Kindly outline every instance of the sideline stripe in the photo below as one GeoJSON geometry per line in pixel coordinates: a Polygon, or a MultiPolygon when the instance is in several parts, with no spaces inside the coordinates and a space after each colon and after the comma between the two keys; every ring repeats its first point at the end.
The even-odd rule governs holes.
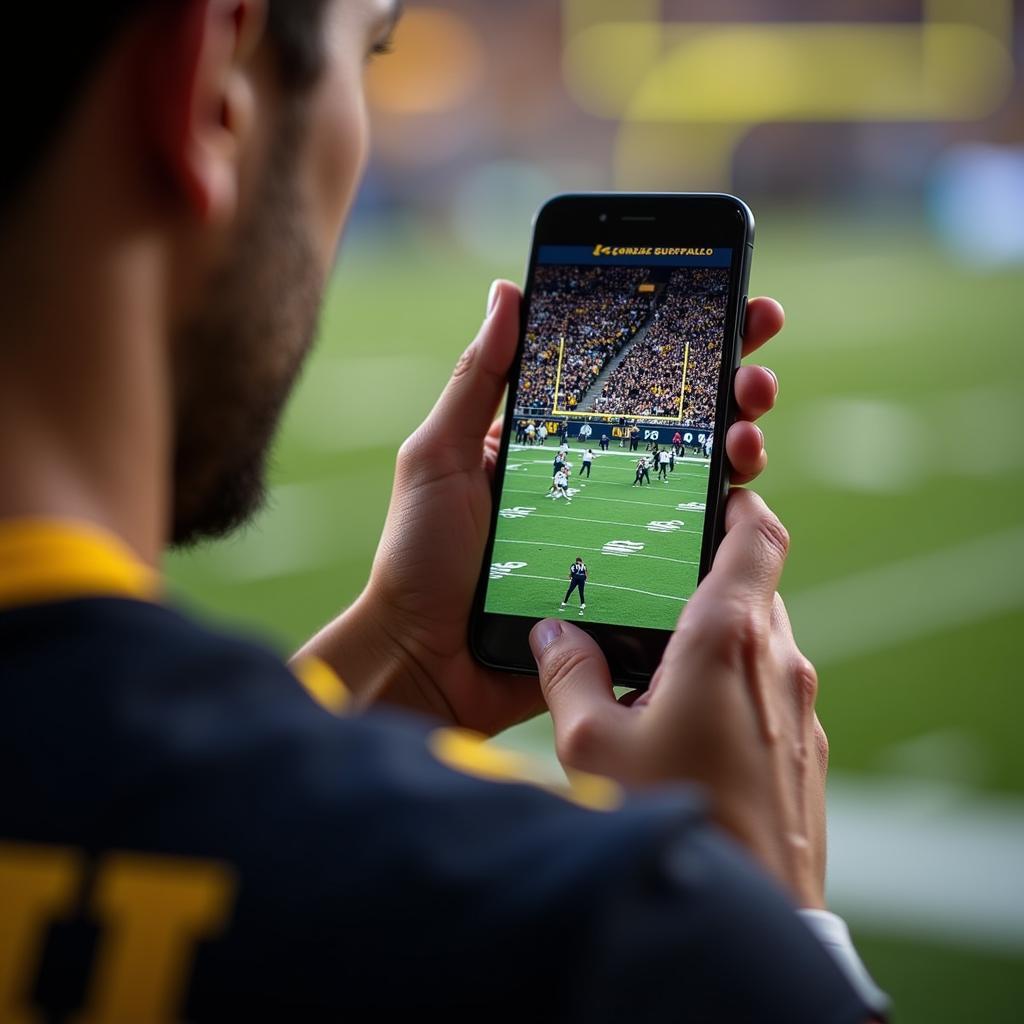
{"type": "MultiPolygon", "coordinates": [[[[594,457],[602,457],[615,456],[623,458],[631,458],[635,461],[639,456],[651,453],[643,451],[628,452],[624,450],[603,452],[599,449],[594,449],[594,457]]],[[[509,452],[526,453],[538,453],[543,451],[556,452],[558,446],[527,446],[513,444],[509,446],[509,452]]],[[[708,467],[710,463],[709,459],[690,456],[681,457],[677,456],[676,461],[677,466],[682,464],[708,467]]],[[[583,449],[570,447],[569,455],[578,455],[582,453],[583,449]]]]}
{"type": "MultiPolygon", "coordinates": [[[[499,537],[495,539],[495,543],[501,543],[534,546],[544,546],[602,553],[604,548],[580,547],[576,545],[560,544],[552,542],[546,542],[522,540],[513,540],[499,537]]],[[[608,557],[645,558],[695,566],[700,563],[688,560],[671,558],[666,556],[651,555],[631,552],[627,555],[621,554],[608,557]]]]}
{"type": "Polygon", "coordinates": [[[548,518],[568,522],[581,522],[625,528],[642,530],[646,532],[659,533],[672,533],[689,534],[701,536],[704,531],[681,529],[666,531],[652,530],[647,523],[642,525],[575,517],[569,517],[537,513],[530,513],[527,519],[548,518]]]}
{"type": "MultiPolygon", "coordinates": [[[[680,511],[688,513],[704,514],[704,510],[698,509],[689,509],[681,510],[673,506],[656,503],[644,502],[621,498],[604,498],[589,494],[585,496],[588,501],[602,501],[642,505],[674,512],[680,511]]],[[[537,491],[520,489],[504,488],[502,494],[525,494],[536,495],[537,491]]]]}
{"type": "MultiPolygon", "coordinates": [[[[671,600],[683,604],[687,603],[688,599],[672,595],[668,595],[645,591],[639,589],[587,581],[586,586],[630,592],[663,599],[671,600]]],[[[521,573],[514,571],[500,579],[504,580],[515,579],[533,579],[568,584],[568,580],[557,577],[548,577],[521,573]]],[[[501,582],[492,580],[491,584],[501,582]]]]}
{"type": "MultiPolygon", "coordinates": [[[[631,489],[635,486],[640,486],[642,494],[644,486],[648,486],[659,492],[660,490],[653,481],[649,484],[638,485],[620,480],[609,480],[601,478],[589,479],[590,483],[600,486],[622,487],[631,489]]],[[[691,496],[706,500],[708,489],[706,486],[695,489],[683,487],[673,487],[669,493],[677,495],[691,496]]],[[[512,482],[524,482],[521,476],[505,477],[505,483],[512,482]]],[[[574,474],[570,479],[570,485],[578,481],[578,474],[574,474]]],[[[552,475],[549,471],[544,477],[548,480],[552,479],[552,475]]]]}

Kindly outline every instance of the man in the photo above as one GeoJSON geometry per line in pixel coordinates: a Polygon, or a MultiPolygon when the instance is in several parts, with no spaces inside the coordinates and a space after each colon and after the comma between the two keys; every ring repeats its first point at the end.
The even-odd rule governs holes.
{"type": "Polygon", "coordinates": [[[682,434],[677,430],[672,439],[673,448],[676,455],[680,455],[683,442],[682,434]]]}
{"type": "Polygon", "coordinates": [[[546,445],[547,430],[545,424],[542,422],[537,428],[537,434],[536,434],[538,443],[542,446],[546,445]]]}
{"type": "Polygon", "coordinates": [[[582,476],[585,470],[588,480],[590,476],[592,463],[594,456],[593,450],[588,448],[582,457],[580,475],[582,476]]]}
{"type": "Polygon", "coordinates": [[[536,434],[536,429],[534,424],[532,421],[527,424],[526,433],[527,445],[533,446],[536,434]]]}
{"type": "Polygon", "coordinates": [[[552,483],[547,496],[553,497],[556,489],[556,480],[560,473],[564,472],[566,463],[561,452],[557,452],[553,462],[552,477],[552,483]]]}
{"type": "Polygon", "coordinates": [[[630,451],[637,451],[638,447],[640,431],[638,426],[634,425],[630,429],[629,433],[630,441],[630,451]]]}
{"type": "Polygon", "coordinates": [[[600,446],[603,451],[607,452],[609,447],[609,437],[607,433],[602,433],[600,441],[600,446]]]}
{"type": "Polygon", "coordinates": [[[588,578],[587,568],[581,557],[578,556],[570,567],[568,577],[570,582],[564,598],[559,608],[564,609],[574,590],[578,589],[579,593],[580,606],[579,615],[583,616],[585,608],[585,585],[588,578]]]}
{"type": "Polygon", "coordinates": [[[657,454],[657,471],[659,476],[663,482],[668,482],[669,454],[668,449],[661,449],[657,454]]]}
{"type": "MultiPolygon", "coordinates": [[[[813,1022],[866,1020],[872,996],[844,968],[809,908],[823,907],[824,741],[813,716],[814,671],[797,650],[775,592],[786,549],[784,529],[752,492],[734,492],[716,565],[686,609],[653,689],[629,706],[617,702],[603,657],[585,633],[546,619],[530,634],[541,680],[489,672],[466,650],[467,618],[486,543],[499,429],[493,421],[515,353],[521,296],[508,281],[493,286],[484,323],[424,426],[400,450],[394,495],[369,583],[355,603],[307,644],[289,668],[264,646],[205,628],[170,607],[157,571],[164,546],[227,533],[259,505],[267,446],[314,332],[321,294],[367,150],[361,72],[369,54],[384,48],[396,13],[387,0],[96,0],[91,4],[11,6],[7,35],[45,47],[47,65],[26,85],[18,61],[4,61],[6,155],[0,170],[0,667],[5,785],[0,788],[0,1019],[167,1021],[391,1019],[415,1013],[591,1021],[693,1019],[813,1022]],[[549,702],[573,790],[554,793],[480,740],[540,711],[549,702]]],[[[748,365],[734,379],[740,418],[725,440],[736,484],[755,478],[766,460],[754,421],[775,403],[771,375],[748,365]]],[[[780,330],[782,310],[769,300],[750,300],[744,338],[748,354],[780,330]]]]}
{"type": "Polygon", "coordinates": [[[632,486],[643,486],[644,478],[647,477],[647,482],[651,483],[647,471],[646,457],[642,456],[638,460],[635,467],[635,478],[632,486]]]}
{"type": "Polygon", "coordinates": [[[571,503],[571,498],[568,492],[568,487],[569,479],[566,467],[563,466],[555,475],[552,487],[552,498],[556,500],[560,497],[565,498],[567,503],[571,503]]]}

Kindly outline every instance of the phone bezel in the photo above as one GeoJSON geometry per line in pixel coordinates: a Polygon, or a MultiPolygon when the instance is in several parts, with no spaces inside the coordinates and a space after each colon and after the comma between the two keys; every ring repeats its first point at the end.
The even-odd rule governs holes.
{"type": "MultiPolygon", "coordinates": [[[[733,248],[733,252],[714,437],[721,440],[736,416],[732,382],[741,357],[741,337],[754,235],[754,219],[749,207],[735,196],[717,193],[579,193],[554,196],[535,215],[522,304],[521,325],[515,360],[509,374],[509,396],[514,395],[519,379],[526,324],[539,246],[552,244],[689,245],[733,248]]],[[[499,670],[535,675],[537,670],[528,645],[529,630],[544,616],[533,617],[498,614],[484,610],[502,486],[514,419],[514,406],[507,402],[494,480],[490,528],[469,625],[470,649],[480,663],[499,670]]],[[[672,631],[586,622],[576,624],[593,636],[603,650],[616,684],[645,688],[660,660],[672,631]]],[[[724,530],[724,506],[729,484],[723,442],[714,444],[697,582],[707,574],[724,530]]]]}

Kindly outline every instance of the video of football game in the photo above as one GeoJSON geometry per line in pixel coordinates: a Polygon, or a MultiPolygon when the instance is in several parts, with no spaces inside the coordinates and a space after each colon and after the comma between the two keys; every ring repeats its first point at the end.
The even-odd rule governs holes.
{"type": "Polygon", "coordinates": [[[728,249],[615,249],[611,247],[540,246],[535,268],[519,382],[514,398],[514,423],[503,481],[485,604],[486,612],[671,630],[697,585],[723,351],[732,251],[728,249]]]}

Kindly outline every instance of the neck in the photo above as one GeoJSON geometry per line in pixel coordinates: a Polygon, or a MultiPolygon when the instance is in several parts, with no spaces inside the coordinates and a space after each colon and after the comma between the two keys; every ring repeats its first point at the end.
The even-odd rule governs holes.
{"type": "Polygon", "coordinates": [[[85,520],[118,534],[147,563],[156,567],[168,530],[171,409],[168,392],[167,341],[163,329],[159,246],[144,239],[123,240],[105,250],[90,244],[89,228],[71,213],[72,222],[54,223],[33,236],[42,240],[0,260],[5,295],[1,307],[11,312],[0,327],[0,518],[33,517],[85,520]]]}

